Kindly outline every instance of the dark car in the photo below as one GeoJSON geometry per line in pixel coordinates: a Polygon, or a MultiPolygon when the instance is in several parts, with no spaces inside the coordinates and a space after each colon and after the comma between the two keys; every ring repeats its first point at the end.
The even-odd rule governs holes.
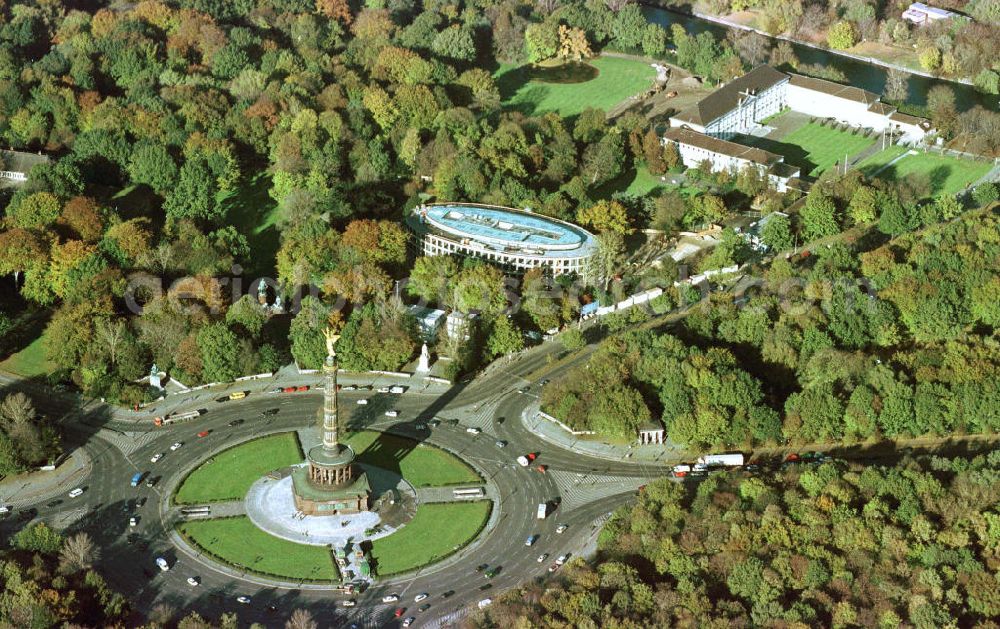
{"type": "Polygon", "coordinates": [[[419,612],[423,612],[430,608],[432,606],[428,603],[426,603],[422,605],[416,610],[419,612]]]}
{"type": "Polygon", "coordinates": [[[159,480],[159,477],[154,477],[152,476],[148,478],[147,479],[145,483],[146,487],[150,487],[150,488],[155,486],[159,480]]]}
{"type": "Polygon", "coordinates": [[[492,585],[491,583],[487,583],[479,587],[479,591],[484,591],[489,589],[493,586],[492,585]]]}
{"type": "Polygon", "coordinates": [[[487,569],[489,565],[485,563],[484,564],[480,564],[476,569],[477,572],[481,572],[487,569]]]}
{"type": "Polygon", "coordinates": [[[61,499],[55,499],[57,500],[53,500],[46,504],[46,506],[50,508],[55,507],[59,505],[63,502],[61,499]]]}
{"type": "Polygon", "coordinates": [[[272,409],[267,409],[261,412],[261,415],[266,417],[268,416],[272,416],[278,413],[280,409],[276,408],[270,408],[272,409]]]}
{"type": "Polygon", "coordinates": [[[230,427],[233,427],[238,426],[244,423],[246,421],[243,419],[238,419],[230,421],[227,425],[230,427]]]}
{"type": "Polygon", "coordinates": [[[146,503],[147,499],[145,496],[141,496],[143,497],[139,497],[136,501],[136,505],[137,507],[141,507],[146,503]]]}
{"type": "Polygon", "coordinates": [[[501,569],[500,567],[495,567],[485,572],[485,578],[490,579],[496,576],[500,573],[501,569]]]}
{"type": "Polygon", "coordinates": [[[448,598],[454,595],[456,591],[452,590],[449,590],[442,593],[442,598],[448,598]]]}

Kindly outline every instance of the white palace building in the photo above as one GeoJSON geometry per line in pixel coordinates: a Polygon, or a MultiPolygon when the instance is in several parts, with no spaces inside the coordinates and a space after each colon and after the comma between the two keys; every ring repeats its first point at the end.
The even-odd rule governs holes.
{"type": "MultiPolygon", "coordinates": [[[[744,149],[732,147],[733,143],[717,144],[697,137],[701,135],[725,141],[738,134],[749,134],[760,126],[761,121],[787,109],[822,119],[832,119],[851,126],[871,129],[876,132],[891,132],[898,136],[898,143],[917,144],[931,131],[928,121],[898,112],[894,107],[883,103],[878,95],[866,90],[829,81],[780,71],[766,65],[762,65],[716,90],[691,107],[673,116],[670,122],[671,128],[663,139],[676,144],[682,160],[686,165],[711,161],[714,170],[730,169],[745,162],[737,153],[744,149]],[[680,128],[690,132],[681,134],[680,128]]],[[[789,178],[784,176],[791,172],[787,166],[775,174],[771,168],[775,162],[768,156],[760,165],[766,165],[773,184],[781,191],[789,178]]]]}

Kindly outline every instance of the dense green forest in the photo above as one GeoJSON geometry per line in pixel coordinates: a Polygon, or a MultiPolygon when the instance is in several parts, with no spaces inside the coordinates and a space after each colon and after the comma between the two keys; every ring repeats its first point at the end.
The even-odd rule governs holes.
{"type": "Polygon", "coordinates": [[[994,453],[971,460],[930,457],[886,467],[833,461],[817,465],[794,465],[769,474],[715,473],[693,488],[664,478],[644,487],[636,505],[618,510],[600,532],[598,558],[591,563],[575,559],[553,576],[504,595],[469,625],[476,627],[867,627],[937,629],[949,627],[995,627],[1000,610],[1000,583],[995,576],[1000,550],[1000,455],[994,453]]]}
{"type": "MultiPolygon", "coordinates": [[[[881,198],[877,227],[837,235],[838,205],[861,211],[861,198],[874,194],[862,183],[850,190],[842,179],[828,196],[813,192],[799,215],[804,224],[833,222],[833,228],[816,236],[835,237],[794,258],[776,257],[738,301],[730,292],[708,295],[668,334],[630,333],[607,340],[589,361],[543,391],[542,408],[572,425],[627,439],[649,417],[661,418],[672,441],[701,449],[790,441],[800,443],[1000,431],[1000,347],[996,335],[1000,281],[996,262],[1000,253],[1000,214],[996,207],[960,214],[941,210],[942,203],[925,205],[923,215],[907,210],[900,203],[881,198]],[[828,217],[810,214],[810,207],[820,208],[828,217]]],[[[645,313],[631,315],[641,321],[645,313]]]]}

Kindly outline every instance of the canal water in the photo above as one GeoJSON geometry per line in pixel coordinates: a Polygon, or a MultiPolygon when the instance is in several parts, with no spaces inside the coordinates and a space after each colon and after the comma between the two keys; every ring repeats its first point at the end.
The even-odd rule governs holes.
{"type": "MultiPolygon", "coordinates": [[[[883,92],[887,76],[887,68],[871,64],[793,42],[789,42],[801,63],[831,67],[843,72],[851,84],[879,94],[883,92]]],[[[910,76],[907,103],[920,106],[926,105],[927,91],[937,85],[944,85],[952,89],[955,95],[957,108],[962,112],[976,105],[995,111],[1000,107],[1000,96],[981,93],[969,85],[915,75],[910,76]]],[[[694,17],[659,8],[644,5],[642,9],[648,21],[659,24],[668,30],[672,24],[680,24],[690,33],[695,34],[706,31],[721,39],[725,38],[729,29],[725,26],[694,17]]]]}

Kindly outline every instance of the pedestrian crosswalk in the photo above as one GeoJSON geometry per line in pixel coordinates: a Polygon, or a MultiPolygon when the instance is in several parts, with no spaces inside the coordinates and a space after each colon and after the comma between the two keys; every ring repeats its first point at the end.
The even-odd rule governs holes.
{"type": "Polygon", "coordinates": [[[153,432],[121,432],[104,429],[98,431],[97,435],[102,439],[108,442],[123,453],[124,455],[128,456],[150,443],[157,437],[157,433],[153,432]]]}
{"type": "Polygon", "coordinates": [[[623,492],[636,491],[641,486],[651,482],[653,478],[621,477],[587,474],[581,474],[563,471],[553,470],[548,472],[555,482],[559,490],[562,501],[560,507],[565,512],[623,492]]]}

